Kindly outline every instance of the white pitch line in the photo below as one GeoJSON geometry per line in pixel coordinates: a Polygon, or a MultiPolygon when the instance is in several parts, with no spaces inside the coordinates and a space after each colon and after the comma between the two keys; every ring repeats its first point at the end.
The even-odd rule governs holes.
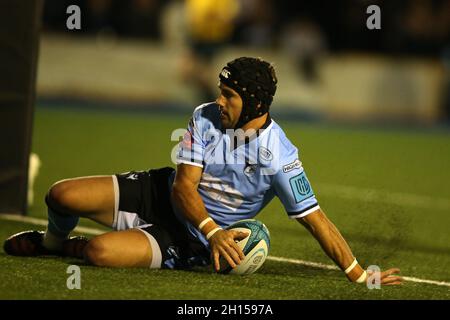
{"type": "Polygon", "coordinates": [[[330,270],[340,270],[337,266],[333,265],[329,265],[321,263],[307,261],[301,260],[284,258],[282,257],[268,256],[267,259],[270,260],[280,262],[284,262],[289,263],[306,266],[316,268],[330,270]]]}
{"type": "MultiPolygon", "coordinates": [[[[341,270],[337,266],[333,265],[329,265],[320,263],[301,260],[291,259],[280,257],[268,256],[267,259],[273,261],[291,263],[311,267],[322,269],[331,270],[341,270]]],[[[429,280],[412,277],[401,276],[406,281],[421,283],[431,284],[441,286],[445,286],[450,287],[450,283],[442,281],[429,280]]]]}
{"type": "MultiPolygon", "coordinates": [[[[336,265],[331,265],[315,262],[293,259],[283,258],[285,257],[268,256],[267,259],[273,261],[289,263],[311,267],[320,269],[331,270],[340,270],[336,265]]],[[[0,219],[5,220],[33,224],[41,226],[47,226],[47,220],[37,218],[29,217],[13,214],[0,214],[0,219]]],[[[403,276],[403,280],[411,282],[430,284],[434,285],[450,287],[450,283],[442,281],[429,280],[412,277],[403,276]]],[[[94,235],[98,235],[106,232],[106,231],[94,228],[84,227],[77,227],[74,231],[87,234],[94,235]]]]}

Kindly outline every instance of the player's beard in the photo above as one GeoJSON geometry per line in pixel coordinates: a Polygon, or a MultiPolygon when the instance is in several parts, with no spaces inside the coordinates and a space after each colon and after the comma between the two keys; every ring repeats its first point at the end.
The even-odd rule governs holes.
{"type": "Polygon", "coordinates": [[[233,129],[234,127],[232,123],[229,115],[225,113],[221,112],[220,117],[221,124],[223,129],[233,129]]]}

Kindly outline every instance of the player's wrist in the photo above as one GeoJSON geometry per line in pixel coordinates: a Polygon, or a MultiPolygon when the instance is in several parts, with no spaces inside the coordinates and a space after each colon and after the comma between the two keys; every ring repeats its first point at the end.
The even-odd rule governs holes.
{"type": "Polygon", "coordinates": [[[212,218],[210,217],[209,217],[205,218],[205,219],[201,221],[197,227],[198,230],[201,231],[202,231],[202,230],[208,223],[212,223],[214,222],[212,218]]]}
{"type": "Polygon", "coordinates": [[[358,283],[366,283],[366,282],[368,275],[366,271],[364,269],[363,272],[358,279],[357,278],[355,282],[358,283]]]}
{"type": "Polygon", "coordinates": [[[217,233],[218,231],[223,230],[222,228],[218,226],[219,227],[217,227],[213,229],[206,235],[206,239],[209,241],[213,236],[213,235],[217,233]]]}
{"type": "Polygon", "coordinates": [[[199,223],[199,224],[197,228],[206,238],[208,240],[218,231],[223,229],[218,225],[217,225],[213,219],[209,217],[208,217],[199,223]]]}
{"type": "Polygon", "coordinates": [[[367,272],[361,267],[355,257],[353,261],[344,271],[347,277],[351,282],[360,283],[365,283],[367,278],[367,272]]]}

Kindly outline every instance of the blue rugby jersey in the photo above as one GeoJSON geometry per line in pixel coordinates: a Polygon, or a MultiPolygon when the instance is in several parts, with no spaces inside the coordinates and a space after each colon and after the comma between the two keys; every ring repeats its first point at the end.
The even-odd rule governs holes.
{"type": "MultiPolygon", "coordinates": [[[[298,156],[298,150],[288,139],[279,125],[272,118],[267,122],[264,129],[259,130],[259,134],[249,141],[234,148],[229,147],[235,142],[232,133],[222,129],[220,119],[220,111],[218,105],[214,103],[206,103],[196,108],[190,121],[184,139],[179,143],[176,158],[177,165],[181,163],[202,167],[203,171],[198,191],[211,218],[222,227],[226,227],[239,220],[253,218],[276,196],[280,199],[289,217],[294,218],[303,217],[317,210],[319,206],[298,156]]],[[[176,217],[185,224],[192,234],[208,246],[208,242],[202,234],[174,206],[176,217]]],[[[169,185],[173,184],[175,173],[170,178],[169,185]]]]}

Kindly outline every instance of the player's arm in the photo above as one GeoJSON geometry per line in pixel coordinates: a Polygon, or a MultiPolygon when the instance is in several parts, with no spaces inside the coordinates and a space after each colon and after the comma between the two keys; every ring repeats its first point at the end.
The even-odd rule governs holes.
{"type": "Polygon", "coordinates": [[[235,241],[245,238],[248,234],[235,231],[224,230],[217,225],[209,216],[202,199],[198,191],[198,186],[200,182],[202,174],[202,168],[197,166],[186,164],[178,164],[177,171],[172,190],[172,195],[173,202],[184,215],[189,220],[193,226],[199,227],[199,229],[208,240],[210,244],[212,259],[217,272],[219,269],[219,257],[222,256],[226,259],[230,266],[234,268],[245,257],[242,251],[237,245],[235,241]]]}
{"type": "MultiPolygon", "coordinates": [[[[336,227],[326,216],[324,212],[320,209],[319,209],[303,217],[297,219],[317,240],[326,254],[345,272],[348,279],[353,282],[365,283],[367,279],[366,271],[357,263],[353,255],[349,246],[336,227]]],[[[401,270],[394,268],[380,273],[380,279],[382,285],[394,285],[402,283],[402,277],[393,275],[401,270]]]]}

